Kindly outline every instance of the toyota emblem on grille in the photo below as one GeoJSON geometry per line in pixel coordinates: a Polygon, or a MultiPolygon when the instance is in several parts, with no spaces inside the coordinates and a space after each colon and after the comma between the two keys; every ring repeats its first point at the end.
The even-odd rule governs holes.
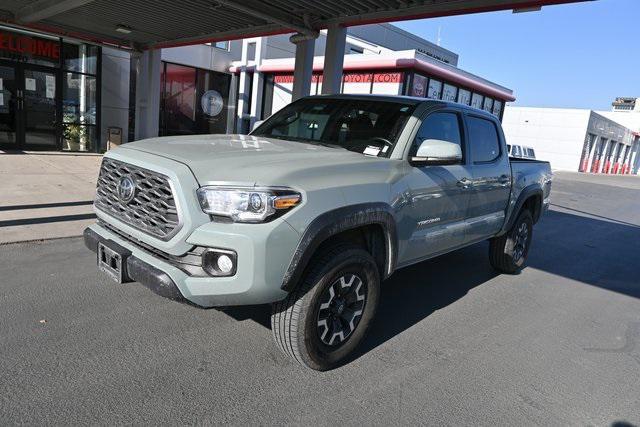
{"type": "Polygon", "coordinates": [[[118,198],[122,203],[127,204],[133,199],[135,195],[136,185],[132,177],[127,175],[120,178],[119,183],[117,189],[118,198]]]}

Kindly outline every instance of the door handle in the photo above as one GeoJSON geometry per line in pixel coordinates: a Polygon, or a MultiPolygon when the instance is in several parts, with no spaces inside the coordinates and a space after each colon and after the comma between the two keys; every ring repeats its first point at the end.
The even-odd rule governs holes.
{"type": "Polygon", "coordinates": [[[506,186],[511,183],[511,179],[508,175],[504,174],[499,177],[498,181],[502,186],[506,186]]]}
{"type": "Polygon", "coordinates": [[[472,181],[465,177],[457,181],[457,186],[462,188],[465,189],[469,188],[471,186],[472,182],[472,181]]]}

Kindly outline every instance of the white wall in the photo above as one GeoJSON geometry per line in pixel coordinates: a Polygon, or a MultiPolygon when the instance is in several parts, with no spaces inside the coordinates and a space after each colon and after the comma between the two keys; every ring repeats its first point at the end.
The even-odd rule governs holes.
{"type": "Polygon", "coordinates": [[[552,169],[561,170],[578,171],[582,151],[591,112],[590,110],[570,109],[557,109],[507,106],[503,119],[503,127],[508,144],[520,145],[534,148],[537,159],[551,162],[552,169]]]}
{"type": "Polygon", "coordinates": [[[118,127],[122,128],[122,141],[127,143],[128,127],[129,102],[130,58],[130,54],[123,51],[104,47],[102,48],[101,93],[101,127],[100,131],[102,148],[106,148],[107,138],[107,129],[110,127],[118,127]]]}

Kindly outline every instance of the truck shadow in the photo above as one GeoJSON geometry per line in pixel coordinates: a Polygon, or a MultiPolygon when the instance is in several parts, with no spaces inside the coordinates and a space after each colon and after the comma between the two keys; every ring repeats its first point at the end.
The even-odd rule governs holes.
{"type": "MultiPolygon", "coordinates": [[[[550,274],[544,283],[561,285],[553,276],[566,278],[640,299],[640,264],[637,257],[640,252],[640,226],[611,219],[550,210],[534,228],[534,238],[527,266],[550,274]]],[[[381,302],[377,317],[356,358],[370,351],[439,310],[452,304],[464,297],[474,288],[485,283],[499,274],[490,267],[488,260],[488,243],[484,242],[401,270],[384,283],[381,302]]]]}
{"type": "Polygon", "coordinates": [[[376,318],[370,329],[367,337],[361,346],[358,356],[368,352],[423,320],[436,311],[456,302],[468,294],[470,290],[485,283],[499,274],[488,263],[488,243],[481,243],[399,270],[383,284],[381,300],[376,318]]]}
{"type": "MultiPolygon", "coordinates": [[[[640,252],[640,226],[611,219],[551,210],[534,228],[534,239],[527,266],[549,274],[544,283],[561,285],[553,276],[566,278],[640,299],[640,264],[637,257],[640,252]]],[[[390,279],[383,283],[381,301],[376,318],[365,340],[351,360],[355,359],[379,346],[430,316],[434,312],[455,303],[466,296],[471,290],[491,280],[499,274],[490,265],[488,259],[488,242],[483,242],[397,271],[390,279]]],[[[251,319],[270,329],[270,308],[266,306],[251,306],[225,310],[227,314],[239,320],[251,319]]]]}

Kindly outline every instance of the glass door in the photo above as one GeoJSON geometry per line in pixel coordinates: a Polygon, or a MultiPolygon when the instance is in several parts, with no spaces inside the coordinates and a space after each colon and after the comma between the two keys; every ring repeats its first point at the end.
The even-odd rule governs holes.
{"type": "Polygon", "coordinates": [[[0,148],[5,149],[30,150],[58,150],[58,132],[59,126],[57,118],[57,71],[44,67],[15,63],[0,62],[0,148]]]}
{"type": "Polygon", "coordinates": [[[0,146],[11,148],[16,148],[18,141],[18,116],[17,112],[18,104],[17,100],[16,71],[13,66],[7,66],[0,64],[0,146]]]}
{"type": "Polygon", "coordinates": [[[43,69],[24,66],[21,81],[23,85],[21,106],[24,123],[24,149],[57,149],[57,144],[56,83],[56,73],[43,69]]]}

